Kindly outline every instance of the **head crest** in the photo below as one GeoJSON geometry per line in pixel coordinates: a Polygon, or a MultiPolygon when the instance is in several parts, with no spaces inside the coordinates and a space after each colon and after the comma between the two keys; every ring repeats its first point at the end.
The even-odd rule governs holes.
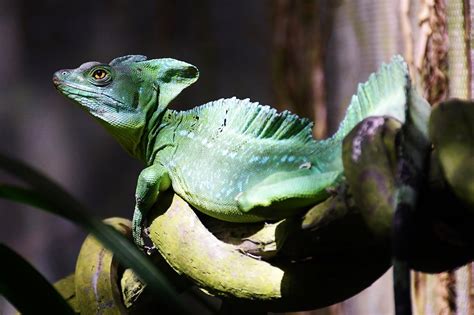
{"type": "Polygon", "coordinates": [[[144,61],[136,64],[136,66],[141,68],[144,74],[153,79],[155,86],[157,86],[159,91],[158,107],[158,111],[162,112],[175,97],[184,89],[195,82],[199,76],[199,72],[196,67],[188,63],[174,59],[168,58],[163,58],[161,59],[153,59],[144,61]]]}
{"type": "Polygon", "coordinates": [[[114,66],[119,64],[126,63],[138,62],[147,60],[147,57],[142,55],[125,55],[127,56],[118,57],[112,60],[109,64],[110,66],[114,66]]]}

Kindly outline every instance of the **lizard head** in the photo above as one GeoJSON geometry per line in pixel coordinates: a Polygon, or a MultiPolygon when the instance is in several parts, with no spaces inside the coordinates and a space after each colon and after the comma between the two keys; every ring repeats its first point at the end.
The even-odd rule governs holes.
{"type": "Polygon", "coordinates": [[[168,105],[182,90],[196,81],[199,74],[197,68],[187,63],[169,58],[148,60],[145,56],[137,55],[130,55],[113,59],[109,64],[94,62],[87,62],[75,69],[66,69],[55,72],[53,78],[53,82],[58,91],[75,102],[97,119],[103,126],[107,128],[129,153],[138,157],[143,153],[144,139],[143,134],[147,129],[150,120],[156,121],[157,117],[165,110],[168,105]]]}

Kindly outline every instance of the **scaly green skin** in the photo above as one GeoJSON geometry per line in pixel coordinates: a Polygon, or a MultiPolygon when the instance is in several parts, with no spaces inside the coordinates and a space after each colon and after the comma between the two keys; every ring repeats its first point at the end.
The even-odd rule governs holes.
{"type": "Polygon", "coordinates": [[[327,188],[338,182],[342,175],[341,146],[343,137],[364,117],[376,115],[390,115],[403,122],[405,118],[406,96],[410,84],[406,65],[400,56],[394,57],[391,64],[382,66],[379,72],[371,76],[366,84],[360,86],[337,133],[327,140],[317,141],[312,138],[312,123],[286,111],[278,113],[272,108],[236,98],[219,100],[182,112],[167,109],[168,103],[185,88],[197,80],[198,72],[194,66],[172,59],[160,59],[148,60],[143,56],[134,55],[117,58],[107,64],[92,62],[86,63],[74,70],[61,70],[55,73],[53,81],[61,93],[78,103],[104,126],[130,154],[145,162],[147,166],[139,176],[136,193],[136,204],[133,223],[134,239],[138,245],[143,245],[142,226],[146,213],[156,201],[160,192],[170,187],[198,210],[222,220],[236,222],[253,222],[286,217],[307,206],[315,204],[328,197],[327,188]]]}

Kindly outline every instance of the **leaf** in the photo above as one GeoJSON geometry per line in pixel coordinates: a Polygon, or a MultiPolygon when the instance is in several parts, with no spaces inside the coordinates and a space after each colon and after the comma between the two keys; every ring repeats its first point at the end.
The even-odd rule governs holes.
{"type": "Polygon", "coordinates": [[[67,303],[73,308],[76,313],[80,313],[80,311],[78,303],[76,298],[75,281],[75,277],[74,273],[71,274],[59,280],[54,283],[54,287],[67,303]]]}
{"type": "Polygon", "coordinates": [[[2,263],[2,272],[0,272],[0,294],[4,296],[23,314],[36,314],[40,313],[57,314],[76,314],[67,303],[48,281],[32,266],[23,258],[3,244],[0,244],[0,260],[2,263]]]}
{"type": "Polygon", "coordinates": [[[0,154],[0,168],[14,175],[29,184],[32,189],[9,185],[0,185],[0,197],[27,204],[37,207],[65,218],[79,225],[93,234],[102,243],[113,252],[123,266],[132,268],[137,274],[161,299],[168,301],[175,312],[184,313],[191,313],[187,306],[177,297],[177,293],[160,271],[129,241],[109,226],[86,214],[91,212],[84,207],[73,197],[58,185],[28,165],[0,154]]]}

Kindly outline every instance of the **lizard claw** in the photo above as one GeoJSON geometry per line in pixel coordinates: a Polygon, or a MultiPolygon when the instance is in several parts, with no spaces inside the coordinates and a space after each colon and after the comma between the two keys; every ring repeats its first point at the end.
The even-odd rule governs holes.
{"type": "Polygon", "coordinates": [[[241,249],[239,249],[240,252],[245,255],[252,258],[260,261],[262,260],[262,256],[251,254],[251,253],[241,249]]]}
{"type": "Polygon", "coordinates": [[[325,188],[325,190],[328,194],[333,195],[337,195],[337,194],[339,191],[337,187],[334,187],[333,186],[325,188]]]}
{"type": "Polygon", "coordinates": [[[151,228],[147,227],[143,229],[144,234],[148,237],[149,237],[151,232],[150,233],[150,229],[151,228]]]}
{"type": "Polygon", "coordinates": [[[342,185],[334,186],[330,186],[325,189],[325,191],[329,194],[334,196],[340,194],[344,194],[348,189],[347,185],[343,184],[342,185]]]}
{"type": "Polygon", "coordinates": [[[154,245],[150,246],[146,246],[145,244],[144,249],[146,251],[147,255],[151,256],[152,255],[156,253],[157,252],[157,248],[154,245]]]}

